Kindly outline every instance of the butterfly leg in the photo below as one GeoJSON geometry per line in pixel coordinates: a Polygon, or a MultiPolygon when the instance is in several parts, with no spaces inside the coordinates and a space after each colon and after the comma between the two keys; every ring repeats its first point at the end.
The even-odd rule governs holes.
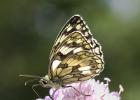
{"type": "Polygon", "coordinates": [[[53,100],[55,99],[53,99],[55,92],[59,89],[56,89],[54,90],[52,95],[49,94],[49,97],[53,100]]]}
{"type": "Polygon", "coordinates": [[[84,96],[91,96],[86,94],[85,94],[76,89],[75,87],[71,86],[64,86],[65,88],[69,88],[70,87],[74,89],[76,91],[84,96]]]}
{"type": "Polygon", "coordinates": [[[34,84],[36,85],[32,85],[32,89],[38,97],[39,99],[40,97],[40,96],[34,88],[38,86],[40,86],[40,84],[34,84]]]}

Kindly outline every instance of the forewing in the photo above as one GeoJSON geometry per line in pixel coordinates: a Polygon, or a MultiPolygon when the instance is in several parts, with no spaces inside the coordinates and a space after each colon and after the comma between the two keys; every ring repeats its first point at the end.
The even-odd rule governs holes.
{"type": "Polygon", "coordinates": [[[65,40],[69,38],[68,37],[72,34],[77,31],[77,32],[81,33],[82,37],[83,35],[84,37],[89,44],[92,48],[93,53],[95,53],[103,59],[103,55],[102,53],[100,44],[98,43],[96,39],[93,38],[93,36],[90,31],[88,27],[83,19],[80,15],[75,15],[71,17],[66,23],[58,35],[56,39],[52,48],[52,50],[50,54],[50,61],[53,57],[53,56],[60,47],[60,45],[62,45],[65,40]]]}

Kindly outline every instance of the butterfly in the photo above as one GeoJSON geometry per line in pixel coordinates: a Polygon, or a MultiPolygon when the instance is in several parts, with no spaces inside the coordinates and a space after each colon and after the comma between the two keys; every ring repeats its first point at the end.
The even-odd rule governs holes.
{"type": "Polygon", "coordinates": [[[19,76],[29,77],[33,77],[40,78],[39,85],[40,85],[45,88],[53,87],[54,88],[59,88],[72,83],[83,81],[93,78],[98,75],[99,75],[102,70],[103,72],[104,65],[103,52],[102,54],[101,46],[97,41],[97,40],[93,38],[93,36],[90,31],[87,25],[83,19],[80,15],[74,15],[69,19],[61,30],[56,39],[52,48],[49,59],[48,73],[49,74],[43,77],[39,77],[30,75],[21,75],[19,76]]]}

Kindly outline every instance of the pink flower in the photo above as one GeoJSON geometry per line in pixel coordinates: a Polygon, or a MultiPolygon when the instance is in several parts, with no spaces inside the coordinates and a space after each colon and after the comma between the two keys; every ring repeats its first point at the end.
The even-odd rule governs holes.
{"type": "MultiPolygon", "coordinates": [[[[77,83],[73,83],[66,86],[71,86],[73,87],[69,87],[61,88],[57,90],[53,88],[50,89],[50,95],[52,96],[53,100],[120,100],[121,99],[120,95],[123,90],[122,86],[120,84],[120,90],[119,92],[115,91],[114,92],[110,92],[109,87],[109,85],[110,79],[108,78],[103,79],[107,82],[100,82],[99,80],[95,81],[95,79],[91,79],[86,81],[77,83]]],[[[46,96],[45,99],[41,99],[44,100],[52,100],[49,96],[46,96]]]]}

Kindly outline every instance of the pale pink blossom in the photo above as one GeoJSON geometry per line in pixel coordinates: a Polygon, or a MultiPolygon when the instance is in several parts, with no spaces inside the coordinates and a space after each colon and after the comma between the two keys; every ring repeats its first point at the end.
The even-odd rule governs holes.
{"type": "MultiPolygon", "coordinates": [[[[121,100],[121,93],[123,90],[122,86],[120,84],[120,91],[116,91],[110,92],[109,88],[109,84],[110,80],[109,78],[104,78],[105,82],[101,82],[98,80],[96,81],[95,79],[91,79],[83,82],[73,83],[66,86],[73,86],[71,87],[60,88],[57,90],[53,88],[50,89],[50,95],[52,96],[53,100],[117,100],[121,100]],[[75,88],[72,88],[73,87],[75,88]]],[[[49,96],[46,96],[43,100],[52,100],[49,96]]]]}

